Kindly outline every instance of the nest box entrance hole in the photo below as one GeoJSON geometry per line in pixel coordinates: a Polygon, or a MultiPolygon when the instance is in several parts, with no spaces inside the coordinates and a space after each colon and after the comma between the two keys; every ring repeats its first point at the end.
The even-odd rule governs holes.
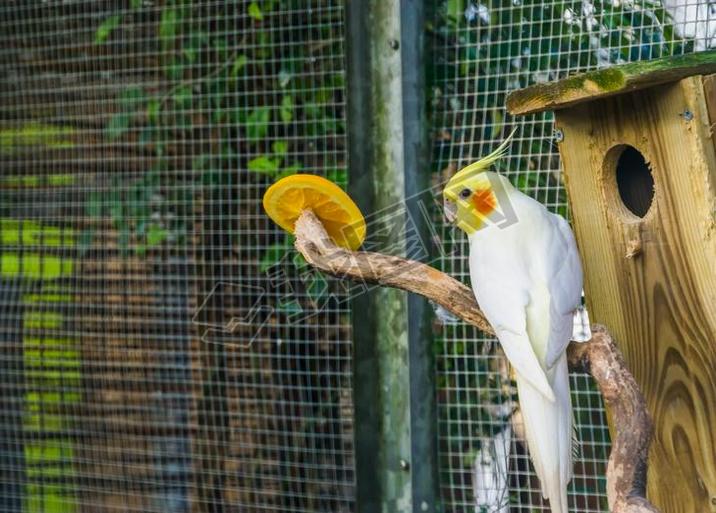
{"type": "Polygon", "coordinates": [[[622,205],[633,215],[639,218],[643,218],[649,210],[653,201],[654,193],[654,179],[650,167],[642,153],[631,145],[619,145],[609,151],[605,160],[607,172],[612,175],[618,198],[622,205]]]}

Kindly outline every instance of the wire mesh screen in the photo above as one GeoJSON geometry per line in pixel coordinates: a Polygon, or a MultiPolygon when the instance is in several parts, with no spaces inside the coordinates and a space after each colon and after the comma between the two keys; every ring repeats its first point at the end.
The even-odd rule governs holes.
{"type": "MultiPolygon", "coordinates": [[[[550,113],[510,119],[504,110],[505,96],[511,90],[564,77],[569,73],[610,65],[706,49],[716,44],[716,13],[711,2],[679,1],[547,1],[508,0],[477,2],[466,0],[439,1],[429,27],[433,56],[434,166],[442,182],[461,167],[492,150],[515,126],[518,130],[510,154],[497,166],[515,185],[556,212],[568,216],[550,113]]],[[[464,324],[444,326],[437,342],[438,399],[441,490],[448,511],[465,512],[549,511],[526,454],[521,417],[506,361],[492,341],[464,324]]],[[[610,442],[601,397],[589,378],[573,374],[571,381],[573,407],[581,450],[575,461],[575,476],[569,488],[570,512],[608,511],[604,478],[610,442]]],[[[452,274],[469,281],[467,266],[468,247],[464,237],[452,237],[447,228],[443,228],[444,240],[464,241],[455,248],[446,248],[443,266],[452,274]]]]}
{"type": "MultiPolygon", "coordinates": [[[[261,511],[341,512],[354,510],[351,333],[346,289],[310,270],[291,248],[291,240],[268,221],[261,208],[261,194],[274,180],[295,172],[317,173],[346,184],[344,28],[343,0],[104,0],[28,0],[0,5],[0,511],[10,513],[261,511]]],[[[710,1],[595,1],[437,0],[427,27],[433,57],[430,63],[436,181],[490,149],[514,125],[519,129],[510,156],[498,165],[517,186],[555,211],[568,215],[549,114],[510,120],[503,108],[507,91],[595,67],[706,49],[716,43],[716,13],[710,1]]],[[[448,512],[547,511],[524,447],[520,416],[509,368],[494,342],[464,324],[446,325],[436,339],[441,489],[448,512]]],[[[601,398],[587,377],[572,375],[573,404],[581,448],[570,490],[570,511],[607,512],[604,475],[609,439],[601,398]]],[[[444,241],[457,241],[442,263],[449,272],[467,281],[467,245],[443,227],[444,241]]]]}
{"type": "Polygon", "coordinates": [[[276,178],[298,171],[323,174],[345,185],[343,15],[341,1],[185,1],[181,0],[65,1],[28,0],[0,6],[0,483],[0,512],[350,511],[353,497],[353,465],[349,314],[334,283],[307,273],[290,249],[290,241],[262,214],[261,195],[276,178]],[[328,289],[334,302],[315,305],[328,289]]]}

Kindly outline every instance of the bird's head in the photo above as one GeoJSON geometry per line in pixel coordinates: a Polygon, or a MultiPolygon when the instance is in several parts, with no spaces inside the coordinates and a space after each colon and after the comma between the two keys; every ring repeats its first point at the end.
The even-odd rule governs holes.
{"type": "Polygon", "coordinates": [[[490,166],[504,155],[515,132],[514,130],[503,143],[492,153],[460,170],[450,179],[443,191],[444,213],[447,220],[470,235],[482,227],[487,219],[498,209],[499,204],[498,195],[494,188],[496,184],[494,174],[486,171],[490,166]]]}

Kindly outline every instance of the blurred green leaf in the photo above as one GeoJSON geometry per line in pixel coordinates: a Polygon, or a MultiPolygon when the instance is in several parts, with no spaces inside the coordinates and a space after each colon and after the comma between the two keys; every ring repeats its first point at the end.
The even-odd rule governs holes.
{"type": "Polygon", "coordinates": [[[193,92],[190,86],[186,85],[178,88],[172,96],[172,98],[175,103],[177,107],[184,109],[191,107],[192,102],[193,92]]]}
{"type": "Polygon", "coordinates": [[[235,77],[241,72],[248,62],[248,58],[245,54],[241,54],[235,58],[231,71],[231,76],[235,77]]]}
{"type": "Polygon", "coordinates": [[[257,2],[253,2],[249,5],[248,10],[248,14],[254,19],[258,21],[264,20],[263,19],[263,14],[260,7],[257,2]]]}
{"type": "Polygon", "coordinates": [[[277,264],[289,253],[294,249],[292,245],[289,241],[285,240],[279,243],[273,244],[265,250],[259,263],[259,272],[264,273],[277,264]]]}
{"type": "Polygon", "coordinates": [[[129,245],[130,239],[130,232],[128,224],[125,222],[119,222],[119,231],[118,244],[122,254],[126,256],[129,245]]]}
{"type": "Polygon", "coordinates": [[[121,15],[113,15],[103,21],[97,29],[95,33],[94,43],[99,44],[104,43],[108,38],[114,29],[118,27],[121,21],[121,15]]]}
{"type": "Polygon", "coordinates": [[[174,56],[169,58],[169,59],[164,71],[169,79],[174,80],[180,80],[183,76],[184,70],[184,66],[181,61],[174,56]]]}
{"type": "Polygon", "coordinates": [[[263,107],[258,107],[251,112],[247,118],[246,123],[246,127],[247,137],[251,140],[261,140],[266,136],[268,129],[270,118],[270,108],[265,106],[263,107]]]}
{"type": "Polygon", "coordinates": [[[272,143],[272,149],[273,153],[277,156],[282,157],[287,153],[288,149],[288,142],[284,140],[279,140],[272,143]]]}
{"type": "Polygon", "coordinates": [[[158,124],[159,118],[159,113],[161,105],[159,100],[153,98],[148,101],[146,106],[147,120],[152,124],[158,124]]]}
{"type": "Polygon", "coordinates": [[[280,172],[274,176],[274,180],[278,180],[287,176],[293,175],[301,171],[303,167],[300,163],[295,162],[289,166],[281,168],[280,172]]]}
{"type": "Polygon", "coordinates": [[[162,11],[159,27],[159,37],[162,42],[162,46],[166,49],[174,45],[177,29],[179,15],[177,9],[173,8],[169,8],[162,11]]]}
{"type": "Polygon", "coordinates": [[[281,119],[284,123],[288,123],[292,121],[294,108],[293,99],[290,95],[284,95],[281,102],[281,105],[279,114],[281,119]]]}
{"type": "Polygon", "coordinates": [[[213,37],[210,41],[210,45],[214,55],[214,58],[221,62],[225,62],[228,58],[229,52],[229,43],[227,40],[227,36],[228,35],[224,34],[220,37],[213,37]]]}
{"type": "Polygon", "coordinates": [[[319,117],[321,115],[322,111],[319,105],[312,101],[310,102],[305,102],[303,105],[303,111],[306,117],[310,119],[314,119],[319,117]]]}
{"type": "Polygon", "coordinates": [[[279,71],[278,80],[279,86],[282,88],[286,88],[289,84],[293,76],[293,74],[289,71],[282,69],[279,71]]]}
{"type": "Polygon", "coordinates": [[[322,299],[326,297],[328,289],[328,283],[325,277],[318,273],[312,273],[310,276],[310,282],[306,288],[306,292],[313,302],[320,305],[322,299]]]}
{"type": "Polygon", "coordinates": [[[326,173],[326,178],[342,187],[347,187],[347,170],[344,168],[337,168],[335,169],[329,169],[326,173]]]}
{"type": "Polygon", "coordinates": [[[265,30],[261,30],[256,34],[257,40],[256,54],[259,58],[264,59],[270,57],[271,53],[271,50],[273,46],[271,38],[273,33],[265,30]]]}
{"type": "Polygon", "coordinates": [[[130,87],[124,90],[119,96],[119,104],[127,111],[132,111],[137,109],[146,99],[146,95],[141,87],[130,87]]]}
{"type": "Polygon", "coordinates": [[[100,191],[92,191],[89,195],[85,204],[85,211],[88,216],[96,218],[102,216],[102,196],[100,191]]]}
{"type": "Polygon", "coordinates": [[[131,118],[130,114],[124,112],[120,112],[113,115],[109,120],[105,129],[106,136],[110,140],[115,140],[122,136],[128,129],[130,125],[131,118]]]}
{"type": "Polygon", "coordinates": [[[463,19],[466,7],[466,0],[447,0],[446,5],[446,9],[448,18],[455,23],[458,23],[462,19],[463,19]]]}
{"type": "Polygon", "coordinates": [[[262,174],[272,175],[276,173],[279,169],[279,164],[276,160],[265,155],[262,155],[248,162],[247,166],[250,171],[262,174]]]}
{"type": "Polygon", "coordinates": [[[208,168],[211,161],[211,156],[208,154],[201,154],[192,160],[192,170],[204,170],[208,168]]]}
{"type": "Polygon", "coordinates": [[[94,228],[87,228],[82,230],[78,239],[77,243],[80,254],[85,255],[91,246],[94,239],[94,228]]]}
{"type": "Polygon", "coordinates": [[[156,224],[153,223],[148,226],[147,230],[146,237],[147,246],[152,247],[158,245],[164,241],[168,237],[169,233],[166,229],[156,224]]]}
{"type": "Polygon", "coordinates": [[[205,45],[209,40],[208,34],[200,30],[189,32],[190,36],[182,49],[182,53],[187,63],[192,64],[196,63],[197,57],[205,45]]]}
{"type": "Polygon", "coordinates": [[[299,314],[303,312],[303,309],[300,304],[297,300],[280,300],[277,310],[283,313],[288,314],[299,314]]]}

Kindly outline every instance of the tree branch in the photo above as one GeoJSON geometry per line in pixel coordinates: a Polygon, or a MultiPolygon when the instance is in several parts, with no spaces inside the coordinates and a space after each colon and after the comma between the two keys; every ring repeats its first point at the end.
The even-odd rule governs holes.
{"type": "MultiPolygon", "coordinates": [[[[568,358],[571,369],[589,373],[595,379],[614,420],[615,434],[607,468],[607,492],[610,508],[613,513],[659,513],[645,498],[648,450],[653,430],[652,422],[647,412],[644,399],[635,381],[624,364],[623,358],[606,328],[598,325],[592,329],[592,339],[586,343],[571,343],[568,348],[568,358]]],[[[311,211],[304,211],[295,224],[296,248],[312,266],[335,277],[401,289],[424,296],[469,323],[494,336],[495,332],[481,311],[470,288],[440,271],[420,262],[373,252],[352,251],[336,246],[330,238],[321,223],[311,211]]]]}

